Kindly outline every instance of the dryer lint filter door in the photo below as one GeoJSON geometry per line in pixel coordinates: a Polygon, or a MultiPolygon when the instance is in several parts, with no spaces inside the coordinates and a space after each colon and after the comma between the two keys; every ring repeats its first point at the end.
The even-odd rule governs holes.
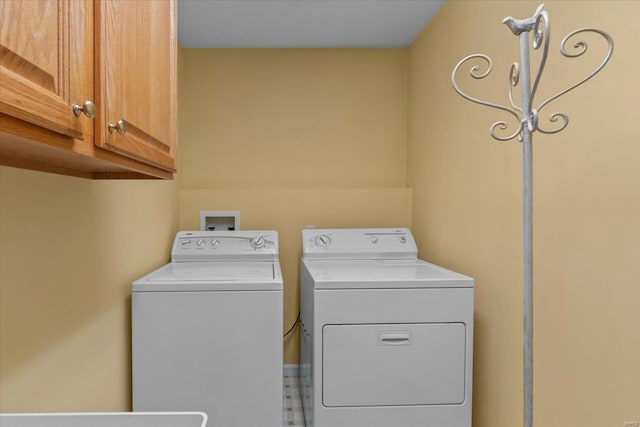
{"type": "Polygon", "coordinates": [[[330,407],[350,407],[463,404],[465,397],[465,325],[461,323],[422,323],[410,324],[327,325],[323,329],[323,397],[323,405],[330,407]]]}

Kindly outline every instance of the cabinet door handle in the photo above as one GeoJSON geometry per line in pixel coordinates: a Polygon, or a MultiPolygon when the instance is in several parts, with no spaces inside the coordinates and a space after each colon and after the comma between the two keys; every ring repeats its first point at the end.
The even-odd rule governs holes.
{"type": "Polygon", "coordinates": [[[82,112],[89,118],[93,119],[97,112],[97,108],[95,104],[87,99],[82,106],[78,104],[74,104],[72,107],[75,115],[79,117],[82,112]]]}
{"type": "Polygon", "coordinates": [[[119,131],[117,132],[122,135],[126,133],[126,123],[125,121],[121,119],[115,124],[114,125],[111,121],[107,124],[109,132],[112,133],[115,130],[119,131]]]}

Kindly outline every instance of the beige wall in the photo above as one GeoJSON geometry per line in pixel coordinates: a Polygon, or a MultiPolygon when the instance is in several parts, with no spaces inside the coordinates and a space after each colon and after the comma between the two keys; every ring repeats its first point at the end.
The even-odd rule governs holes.
{"type": "MultiPolygon", "coordinates": [[[[541,426],[622,426],[625,420],[640,420],[640,249],[640,86],[637,79],[640,74],[640,2],[545,1],[551,17],[552,36],[549,62],[541,83],[540,101],[584,75],[605,50],[592,38],[585,59],[565,59],[557,52],[562,36],[577,28],[591,26],[608,31],[615,40],[615,52],[609,65],[592,81],[548,106],[545,113],[566,112],[572,118],[568,128],[558,135],[534,134],[534,147],[535,423],[541,426]]],[[[512,61],[518,60],[518,41],[500,21],[506,16],[530,17],[539,2],[490,2],[450,1],[409,49],[408,62],[408,145],[409,184],[413,189],[412,228],[424,257],[476,278],[476,317],[474,395],[474,427],[511,427],[522,423],[521,229],[520,144],[494,142],[488,134],[489,125],[508,116],[463,100],[450,88],[450,72],[459,59],[471,53],[487,53],[495,61],[492,76],[482,81],[461,78],[469,93],[507,104],[508,70],[512,61]]],[[[531,61],[537,67],[539,55],[531,61]]]]}
{"type": "Polygon", "coordinates": [[[178,191],[175,182],[143,181],[95,181],[4,167],[0,167],[0,383],[0,412],[79,411],[130,411],[130,293],[132,281],[167,262],[173,235],[178,227],[178,191]]]}
{"type": "MultiPolygon", "coordinates": [[[[410,226],[411,192],[406,185],[406,51],[395,49],[340,50],[324,49],[217,49],[199,50],[185,49],[183,53],[180,150],[180,225],[182,229],[198,229],[200,210],[240,210],[242,229],[276,229],[280,238],[280,256],[284,280],[284,329],[295,321],[299,308],[298,268],[301,251],[301,229],[310,224],[320,227],[410,226]]],[[[285,342],[285,363],[298,363],[298,334],[292,334],[285,342]]]]}
{"type": "Polygon", "coordinates": [[[404,187],[406,180],[406,51],[395,49],[184,49],[183,54],[181,120],[180,148],[182,188],[341,188],[404,187]]]}

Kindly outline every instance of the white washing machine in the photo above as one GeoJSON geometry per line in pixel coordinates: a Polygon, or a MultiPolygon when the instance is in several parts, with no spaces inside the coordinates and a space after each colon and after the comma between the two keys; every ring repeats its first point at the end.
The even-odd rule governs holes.
{"type": "Polygon", "coordinates": [[[301,270],[301,380],[306,427],[471,427],[474,287],[473,279],[418,259],[415,241],[408,229],[307,229],[302,232],[303,254],[301,270]]]}
{"type": "Polygon", "coordinates": [[[283,284],[278,257],[278,234],[274,231],[198,231],[178,233],[174,241],[170,263],[133,283],[132,296],[132,367],[134,411],[201,411],[207,413],[210,425],[229,427],[282,427],[282,384],[283,356],[282,352],[283,284]]]}

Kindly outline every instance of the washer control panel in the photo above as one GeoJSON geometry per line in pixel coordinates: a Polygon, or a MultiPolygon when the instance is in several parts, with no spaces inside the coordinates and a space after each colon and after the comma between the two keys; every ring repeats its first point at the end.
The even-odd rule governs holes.
{"type": "Polygon", "coordinates": [[[330,259],[410,259],[417,258],[417,247],[410,231],[404,228],[363,229],[306,229],[302,231],[303,255],[306,259],[312,258],[330,259]]]}
{"type": "Polygon", "coordinates": [[[278,261],[278,235],[276,231],[252,231],[241,230],[237,231],[184,231],[178,232],[175,238],[172,250],[172,262],[205,261],[252,261],[256,260],[271,261],[278,261]]]}

